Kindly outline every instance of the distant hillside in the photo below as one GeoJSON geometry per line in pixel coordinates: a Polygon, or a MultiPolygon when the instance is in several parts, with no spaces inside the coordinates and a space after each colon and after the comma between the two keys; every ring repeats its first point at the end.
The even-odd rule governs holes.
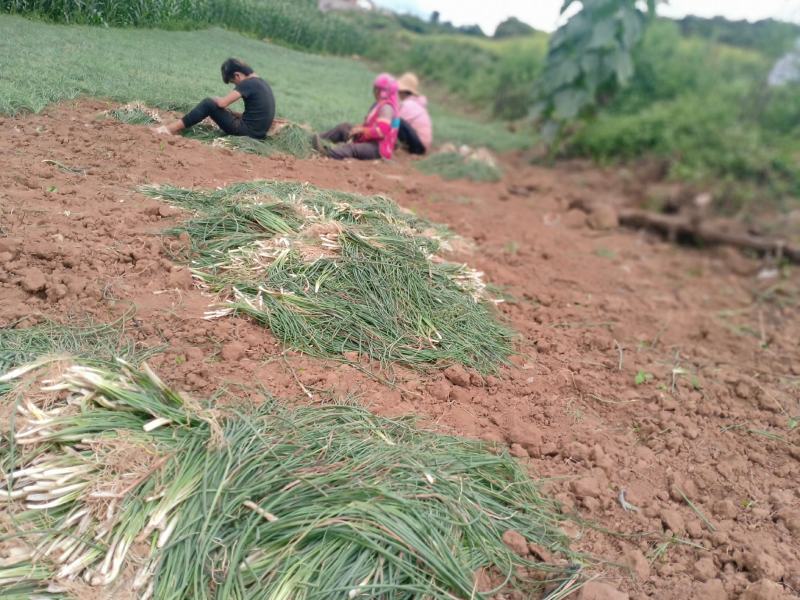
{"type": "Polygon", "coordinates": [[[500,39],[504,38],[522,36],[534,34],[537,30],[528,24],[514,17],[510,17],[499,24],[496,29],[494,36],[494,38],[500,39]]]}
{"type": "Polygon", "coordinates": [[[701,37],[727,44],[757,50],[769,56],[776,58],[787,52],[800,37],[800,25],[769,19],[753,23],[746,21],[733,21],[720,17],[710,19],[692,16],[677,20],[683,34],[701,37]]]}

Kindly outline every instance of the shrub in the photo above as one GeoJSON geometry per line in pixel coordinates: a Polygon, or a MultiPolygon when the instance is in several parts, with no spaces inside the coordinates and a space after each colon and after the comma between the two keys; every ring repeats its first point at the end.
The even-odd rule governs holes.
{"type": "MultiPolygon", "coordinates": [[[[792,135],[796,136],[800,121],[800,102],[796,88],[766,90],[764,82],[772,61],[757,52],[730,47],[699,39],[684,39],[675,23],[659,22],[649,29],[636,56],[636,75],[631,84],[594,119],[577,129],[563,152],[572,156],[588,156],[604,162],[634,160],[650,155],[666,159],[672,178],[709,184],[713,180],[744,183],[768,189],[774,198],[800,193],[800,168],[791,155],[792,135]]],[[[737,186],[729,185],[727,194],[737,186]]]]}

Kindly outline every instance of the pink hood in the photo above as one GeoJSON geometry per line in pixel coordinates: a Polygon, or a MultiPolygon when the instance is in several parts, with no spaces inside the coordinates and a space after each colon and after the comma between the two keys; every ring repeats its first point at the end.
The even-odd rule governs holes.
{"type": "Polygon", "coordinates": [[[426,149],[430,149],[433,139],[433,131],[431,119],[427,109],[428,102],[426,96],[410,96],[401,102],[400,111],[400,118],[404,120],[413,127],[426,149]]]}
{"type": "Polygon", "coordinates": [[[396,80],[390,75],[385,72],[376,77],[373,85],[378,92],[378,99],[370,110],[364,122],[364,126],[370,130],[376,130],[367,137],[363,135],[358,139],[363,140],[367,139],[378,141],[380,154],[385,159],[391,159],[397,142],[399,125],[400,121],[398,116],[399,106],[398,85],[396,80]],[[380,119],[381,108],[388,105],[391,109],[392,114],[391,123],[382,123],[380,119]]]}

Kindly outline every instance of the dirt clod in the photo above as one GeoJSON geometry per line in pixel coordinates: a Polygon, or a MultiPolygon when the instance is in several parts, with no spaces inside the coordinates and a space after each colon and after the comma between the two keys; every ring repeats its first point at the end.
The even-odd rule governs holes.
{"type": "Polygon", "coordinates": [[[795,536],[800,537],[800,510],[786,509],[779,511],[777,515],[778,519],[782,520],[788,530],[795,536]]]}
{"type": "Polygon", "coordinates": [[[629,600],[629,595],[607,584],[595,581],[591,581],[581,588],[576,600],[629,600]]]}
{"type": "Polygon", "coordinates": [[[428,386],[429,393],[437,400],[441,402],[449,401],[450,394],[452,387],[447,381],[440,380],[433,383],[428,386]]]}
{"type": "Polygon", "coordinates": [[[237,361],[244,357],[246,350],[243,344],[236,342],[231,342],[224,345],[221,351],[222,358],[228,361],[237,361]]]}
{"type": "Polygon", "coordinates": [[[628,567],[635,575],[639,581],[646,581],[650,576],[651,570],[650,563],[642,551],[638,549],[633,549],[626,553],[621,558],[621,563],[628,567]]]}
{"type": "Polygon", "coordinates": [[[563,222],[566,227],[576,229],[584,227],[587,222],[587,217],[586,213],[578,209],[572,209],[563,215],[563,222]]]}
{"type": "Polygon", "coordinates": [[[677,510],[669,509],[665,509],[661,511],[660,516],[662,522],[665,527],[677,535],[681,535],[685,533],[686,529],[685,522],[682,516],[677,510]]]}
{"type": "Polygon", "coordinates": [[[38,268],[32,267],[23,270],[20,274],[22,278],[20,282],[21,287],[27,292],[32,294],[44,290],[47,282],[44,273],[38,268]]]}
{"type": "Polygon", "coordinates": [[[6,237],[0,237],[0,253],[8,253],[15,256],[21,244],[21,240],[16,238],[6,237]]]}
{"type": "Polygon", "coordinates": [[[752,584],[748,586],[744,593],[740,596],[740,600],[788,600],[790,596],[785,591],[782,586],[775,582],[764,579],[752,584]]]}
{"type": "Polygon", "coordinates": [[[529,553],[527,540],[519,533],[513,530],[507,530],[502,537],[504,543],[516,554],[520,556],[525,556],[529,553]]]}
{"type": "Polygon", "coordinates": [[[190,347],[185,352],[187,360],[191,361],[196,362],[202,361],[204,357],[204,353],[202,349],[197,347],[190,347]]]}
{"type": "Polygon", "coordinates": [[[454,385],[466,388],[471,386],[470,374],[460,365],[452,365],[445,370],[444,373],[445,377],[454,385]]]}
{"type": "Polygon", "coordinates": [[[68,289],[66,285],[60,284],[47,285],[46,293],[48,300],[52,302],[56,302],[66,297],[68,293],[68,289]]]}
{"type": "Polygon", "coordinates": [[[531,455],[538,455],[542,444],[542,436],[538,429],[535,425],[528,423],[515,423],[509,428],[507,437],[512,444],[516,444],[522,447],[531,455]]]}
{"type": "Polygon", "coordinates": [[[169,280],[170,285],[181,290],[186,290],[191,289],[193,285],[193,281],[191,273],[188,269],[182,268],[175,268],[169,275],[168,282],[169,280]]]}
{"type": "Polygon", "coordinates": [[[520,458],[527,458],[530,456],[527,450],[519,444],[513,443],[510,448],[510,454],[515,457],[520,458]]]}
{"type": "Polygon", "coordinates": [[[544,563],[553,563],[554,559],[552,553],[545,548],[539,545],[532,543],[528,543],[528,549],[529,553],[535,558],[542,561],[544,563]]]}
{"type": "Polygon", "coordinates": [[[782,564],[777,560],[765,552],[752,551],[745,553],[743,559],[743,567],[751,573],[757,578],[764,578],[776,581],[783,577],[785,570],[782,564]]]}
{"type": "Polygon", "coordinates": [[[709,557],[703,557],[696,562],[694,566],[694,574],[696,579],[702,582],[708,581],[717,576],[718,570],[715,565],[713,559],[709,557]]]}
{"type": "Polygon", "coordinates": [[[725,499],[716,502],[713,506],[713,513],[720,518],[730,519],[734,518],[738,515],[739,509],[731,500],[725,499]]]}
{"type": "Polygon", "coordinates": [[[592,229],[599,230],[606,230],[613,229],[619,226],[619,220],[617,212],[613,207],[606,204],[597,204],[588,217],[588,224],[592,229]]]}
{"type": "Polygon", "coordinates": [[[696,591],[695,598],[705,600],[729,600],[729,596],[724,587],[723,582],[719,579],[713,579],[708,581],[707,581],[696,587],[696,591]]]}
{"type": "Polygon", "coordinates": [[[585,477],[572,482],[572,490],[578,498],[600,498],[602,494],[602,491],[599,483],[595,477],[585,477]]]}
{"type": "Polygon", "coordinates": [[[494,584],[486,569],[482,568],[475,571],[473,575],[474,581],[475,591],[479,593],[487,593],[493,590],[494,584]]]}
{"type": "Polygon", "coordinates": [[[181,210],[175,207],[167,205],[163,205],[158,207],[157,211],[159,216],[163,217],[167,217],[174,216],[181,213],[181,210]]]}

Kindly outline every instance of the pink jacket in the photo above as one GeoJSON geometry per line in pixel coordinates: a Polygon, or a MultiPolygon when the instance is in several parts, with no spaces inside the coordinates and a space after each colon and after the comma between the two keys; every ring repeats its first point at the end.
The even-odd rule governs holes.
{"type": "Polygon", "coordinates": [[[397,141],[400,122],[399,113],[398,83],[390,74],[382,73],[376,77],[373,85],[375,89],[379,91],[379,98],[371,108],[364,122],[364,133],[360,135],[356,141],[373,141],[378,142],[381,156],[385,159],[391,159],[397,141]]]}
{"type": "Polygon", "coordinates": [[[433,138],[433,132],[431,119],[427,109],[427,98],[423,96],[411,96],[401,102],[400,111],[400,118],[406,121],[413,127],[426,149],[430,149],[433,138]]]}

